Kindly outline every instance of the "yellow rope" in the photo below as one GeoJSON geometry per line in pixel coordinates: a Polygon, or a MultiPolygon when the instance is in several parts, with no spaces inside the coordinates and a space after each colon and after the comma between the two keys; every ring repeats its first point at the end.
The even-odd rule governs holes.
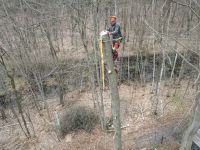
{"type": "Polygon", "coordinates": [[[100,35],[100,51],[101,59],[101,63],[102,73],[101,71],[102,77],[103,89],[104,91],[105,86],[104,73],[104,60],[103,47],[102,35],[100,35]]]}

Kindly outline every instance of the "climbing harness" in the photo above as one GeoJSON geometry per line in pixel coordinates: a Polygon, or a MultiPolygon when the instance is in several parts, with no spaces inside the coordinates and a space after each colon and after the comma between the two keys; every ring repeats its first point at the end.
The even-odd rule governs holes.
{"type": "Polygon", "coordinates": [[[116,42],[118,41],[122,41],[123,39],[124,38],[120,37],[116,39],[111,40],[113,41],[116,42]]]}

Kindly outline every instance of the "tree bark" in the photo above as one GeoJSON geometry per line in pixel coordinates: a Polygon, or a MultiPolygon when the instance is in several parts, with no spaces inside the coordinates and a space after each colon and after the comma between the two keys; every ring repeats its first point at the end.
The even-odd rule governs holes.
{"type": "Polygon", "coordinates": [[[116,150],[120,150],[122,149],[121,138],[121,128],[120,111],[120,102],[118,89],[117,80],[117,75],[114,69],[114,64],[112,55],[112,51],[110,39],[108,35],[104,35],[102,38],[103,42],[103,46],[105,50],[105,55],[107,68],[108,74],[109,84],[111,92],[111,96],[112,100],[111,102],[112,108],[112,113],[114,129],[115,132],[114,137],[114,149],[116,150]]]}

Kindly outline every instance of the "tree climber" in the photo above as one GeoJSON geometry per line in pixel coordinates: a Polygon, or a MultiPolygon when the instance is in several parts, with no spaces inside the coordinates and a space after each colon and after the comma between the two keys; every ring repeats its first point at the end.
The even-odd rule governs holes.
{"type": "Polygon", "coordinates": [[[120,47],[121,39],[122,41],[122,36],[120,28],[120,26],[117,22],[117,17],[115,16],[111,16],[110,19],[110,23],[111,25],[107,31],[108,31],[109,35],[112,35],[113,38],[111,39],[113,39],[112,44],[113,50],[112,54],[113,52],[113,60],[116,61],[114,60],[118,59],[118,48],[120,47]]]}

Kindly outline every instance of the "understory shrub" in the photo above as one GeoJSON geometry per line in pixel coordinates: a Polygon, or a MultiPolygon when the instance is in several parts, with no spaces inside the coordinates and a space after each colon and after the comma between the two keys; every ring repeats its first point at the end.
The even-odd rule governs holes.
{"type": "Polygon", "coordinates": [[[60,125],[61,135],[63,136],[73,131],[82,130],[80,129],[87,131],[85,132],[89,132],[93,130],[99,119],[96,113],[90,109],[82,106],[79,107],[73,108],[65,113],[61,118],[60,125]]]}

